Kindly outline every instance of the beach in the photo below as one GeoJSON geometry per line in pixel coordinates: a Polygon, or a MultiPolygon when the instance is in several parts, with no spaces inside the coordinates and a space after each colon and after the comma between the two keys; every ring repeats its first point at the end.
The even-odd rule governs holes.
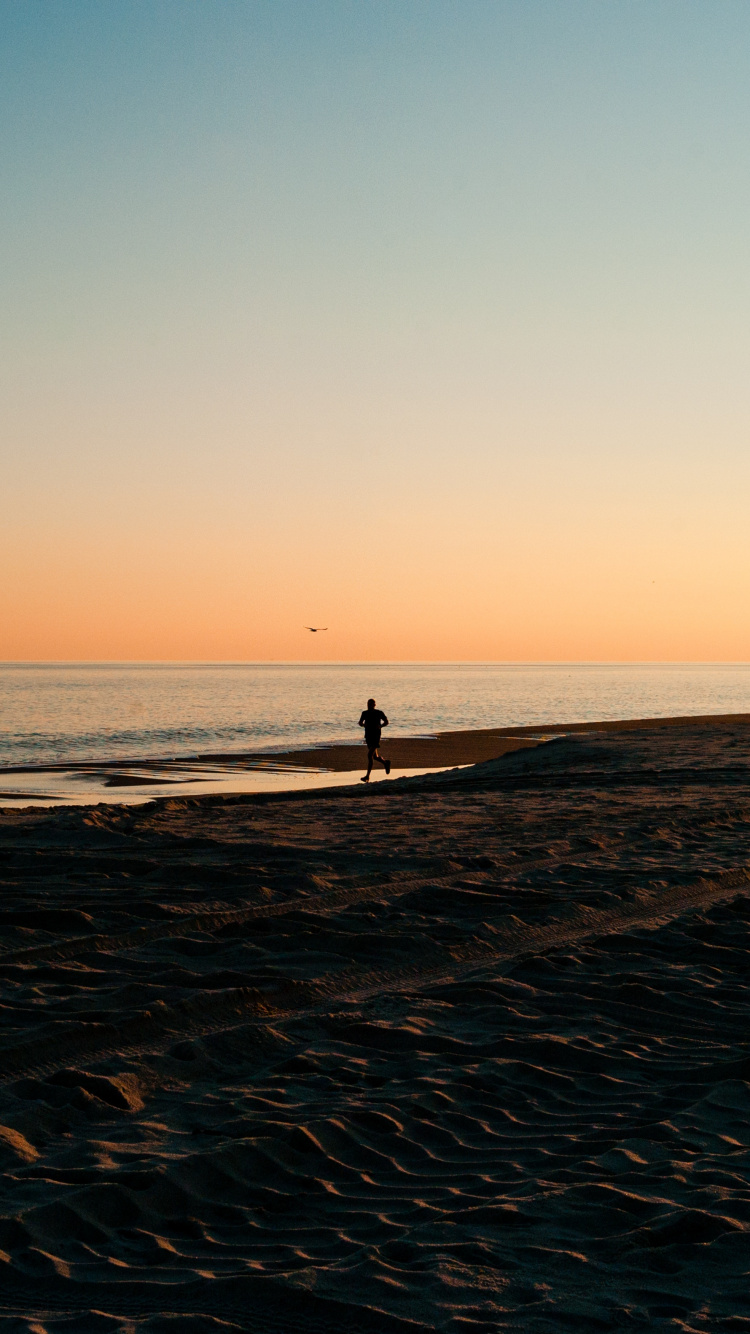
{"type": "Polygon", "coordinates": [[[750,1329],[748,959],[750,944],[750,714],[461,731],[382,742],[403,776],[361,785],[364,746],[273,752],[273,764],[313,764],[353,776],[352,785],[305,792],[165,797],[142,804],[0,809],[2,1048],[0,1103],[0,1330],[145,1334],[309,1330],[330,1334],[638,1329],[713,1331],[750,1329]]]}
{"type": "MultiPolygon", "coordinates": [[[[707,715],[704,719],[684,717],[617,720],[596,720],[563,724],[543,721],[531,726],[499,727],[441,731],[429,736],[408,737],[392,736],[385,730],[382,735],[381,752],[391,758],[394,769],[403,770],[474,765],[524,748],[536,746],[540,741],[560,735],[645,730],[708,726],[733,725],[742,715],[707,715]]],[[[362,747],[349,744],[321,745],[309,749],[299,748],[282,752],[255,752],[252,758],[292,765],[316,764],[335,772],[353,772],[367,766],[362,747]]],[[[227,756],[216,756],[217,761],[227,756]]]]}

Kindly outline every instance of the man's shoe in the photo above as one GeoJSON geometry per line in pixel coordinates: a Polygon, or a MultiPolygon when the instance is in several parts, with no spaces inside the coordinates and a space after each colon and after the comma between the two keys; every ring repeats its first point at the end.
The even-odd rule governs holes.
{"type": "Polygon", "coordinates": [[[365,783],[369,782],[369,776],[365,776],[361,778],[361,781],[365,783]]]}
{"type": "Polygon", "coordinates": [[[387,777],[390,773],[391,767],[391,762],[386,760],[385,763],[385,772],[387,777]]]}

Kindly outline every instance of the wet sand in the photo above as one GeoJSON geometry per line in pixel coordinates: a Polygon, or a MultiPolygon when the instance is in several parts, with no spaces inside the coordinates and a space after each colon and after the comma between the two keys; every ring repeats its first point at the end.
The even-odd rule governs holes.
{"type": "Polygon", "coordinates": [[[634,1329],[721,1331],[750,1329],[750,1081],[748,968],[750,927],[750,717],[559,727],[566,735],[453,772],[314,793],[172,798],[135,806],[0,811],[2,1043],[0,1103],[0,1330],[201,1334],[205,1331],[530,1331],[634,1329]]]}
{"type": "MultiPolygon", "coordinates": [[[[391,760],[394,770],[472,765],[501,757],[516,750],[536,746],[541,739],[559,735],[599,732],[663,729],[672,727],[732,725],[745,715],[715,715],[693,718],[647,719],[543,724],[532,726],[438,732],[433,736],[406,737],[392,736],[384,728],[380,752],[391,760]]],[[[366,768],[366,747],[362,744],[336,744],[280,753],[256,752],[252,758],[283,764],[320,766],[336,772],[352,772],[366,768]]],[[[220,760],[227,757],[218,756],[201,758],[220,760]]]]}
{"type": "MultiPolygon", "coordinates": [[[[343,776],[367,770],[367,751],[362,738],[358,741],[341,741],[301,749],[206,753],[192,756],[85,760],[74,765],[59,763],[0,768],[0,804],[87,804],[118,799],[110,796],[111,789],[120,789],[127,804],[167,795],[247,793],[299,790],[338,784],[343,776]]],[[[381,753],[392,762],[392,776],[481,763],[535,745],[556,735],[629,730],[732,723],[739,715],[716,715],[707,717],[588,722],[441,732],[429,736],[401,737],[384,732],[381,753]]],[[[383,767],[374,765],[373,782],[384,777],[383,767]]]]}
{"type": "MultiPolygon", "coordinates": [[[[192,756],[81,761],[73,767],[68,763],[53,763],[30,766],[4,766],[0,771],[0,804],[61,803],[89,804],[103,799],[109,802],[111,789],[121,789],[123,801],[130,793],[130,803],[170,794],[191,795],[193,790],[220,793],[291,790],[336,785],[350,773],[366,772],[367,748],[358,741],[312,747],[304,750],[211,753],[192,756]]],[[[513,729],[440,733],[434,736],[384,738],[383,754],[392,760],[392,773],[417,771],[421,772],[488,760],[538,743],[539,734],[525,728],[517,735],[513,729]]],[[[375,765],[375,779],[384,775],[383,767],[375,765]]]]}

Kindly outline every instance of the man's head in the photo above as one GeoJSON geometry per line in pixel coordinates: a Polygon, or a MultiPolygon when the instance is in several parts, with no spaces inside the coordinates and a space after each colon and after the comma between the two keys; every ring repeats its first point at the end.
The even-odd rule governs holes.
{"type": "Polygon", "coordinates": [[[368,709],[374,709],[375,707],[375,700],[373,699],[368,699],[367,703],[368,707],[368,709]]]}

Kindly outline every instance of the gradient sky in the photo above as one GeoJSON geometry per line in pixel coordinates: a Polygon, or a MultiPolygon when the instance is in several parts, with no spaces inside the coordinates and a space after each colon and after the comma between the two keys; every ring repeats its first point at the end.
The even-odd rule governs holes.
{"type": "Polygon", "coordinates": [[[0,490],[0,659],[750,660],[750,4],[738,0],[306,0],[3,0],[0,6],[2,486],[0,490]],[[303,624],[330,625],[327,635],[307,635],[303,624]]]}

